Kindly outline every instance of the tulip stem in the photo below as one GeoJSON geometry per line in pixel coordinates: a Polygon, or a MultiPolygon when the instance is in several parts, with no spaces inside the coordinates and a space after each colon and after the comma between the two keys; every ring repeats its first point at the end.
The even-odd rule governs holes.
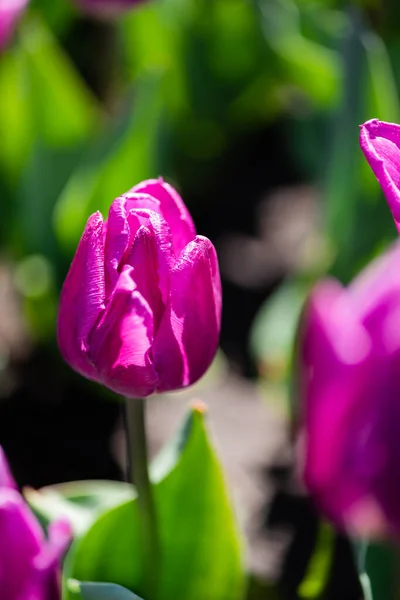
{"type": "Polygon", "coordinates": [[[126,398],[127,435],[128,439],[128,465],[131,482],[135,485],[138,497],[138,505],[140,524],[140,535],[143,560],[143,573],[142,592],[147,600],[155,600],[157,596],[157,588],[159,579],[160,547],[157,524],[157,515],[148,468],[148,457],[145,422],[145,399],[138,399],[126,398]]]}

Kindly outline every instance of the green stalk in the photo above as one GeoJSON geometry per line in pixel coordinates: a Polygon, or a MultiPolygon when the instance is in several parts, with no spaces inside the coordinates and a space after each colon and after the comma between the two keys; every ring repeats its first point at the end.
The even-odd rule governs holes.
{"type": "Polygon", "coordinates": [[[140,533],[143,562],[143,573],[142,588],[147,600],[156,600],[158,595],[158,589],[160,566],[160,546],[157,523],[157,516],[148,469],[148,456],[145,423],[145,399],[138,399],[126,398],[127,435],[128,439],[128,464],[131,482],[135,485],[138,496],[138,504],[140,524],[140,533]]]}

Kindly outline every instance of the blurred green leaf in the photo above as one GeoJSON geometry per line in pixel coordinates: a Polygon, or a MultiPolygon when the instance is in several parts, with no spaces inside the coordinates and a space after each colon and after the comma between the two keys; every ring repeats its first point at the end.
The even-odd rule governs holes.
{"type": "Polygon", "coordinates": [[[300,598],[311,600],[315,600],[322,597],[330,575],[333,558],[335,539],[335,532],[328,522],[320,521],[316,545],[308,566],[307,571],[298,589],[298,594],[300,598]]]}
{"type": "Polygon", "coordinates": [[[285,71],[286,82],[296,86],[308,95],[309,99],[320,105],[331,105],[335,103],[342,83],[339,57],[336,51],[304,36],[301,29],[300,13],[299,8],[292,0],[254,0],[259,10],[266,43],[276,55],[285,71]]]}
{"type": "Polygon", "coordinates": [[[371,115],[382,120],[397,122],[400,118],[399,100],[392,66],[390,60],[386,47],[382,39],[376,34],[371,31],[366,31],[362,37],[362,42],[366,55],[369,83],[369,93],[367,96],[370,105],[367,110],[369,110],[371,115]]]}
{"type": "MultiPolygon", "coordinates": [[[[2,109],[0,113],[0,133],[2,140],[0,151],[0,169],[14,193],[19,182],[19,177],[22,172],[26,182],[27,176],[24,170],[27,164],[34,164],[35,174],[47,188],[55,179],[54,163],[61,155],[62,161],[58,163],[58,171],[65,173],[62,188],[69,173],[61,162],[69,163],[70,156],[76,154],[93,131],[100,118],[100,113],[97,103],[59,44],[45,24],[39,17],[26,19],[19,32],[19,43],[2,56],[0,62],[0,96],[2,100],[2,109]],[[49,149],[49,154],[39,163],[37,157],[33,157],[29,163],[30,156],[39,149],[43,155],[43,148],[49,149]],[[50,152],[57,154],[54,159],[50,152]]],[[[36,220],[42,218],[42,212],[38,207],[36,199],[32,197],[31,180],[27,186],[28,201],[25,203],[34,209],[36,220]]],[[[33,247],[29,251],[41,251],[43,248],[33,247]]],[[[46,226],[48,232],[49,224],[44,219],[46,226]]],[[[43,231],[39,235],[43,240],[43,231]]]]}
{"type": "Polygon", "coordinates": [[[286,281],[267,299],[257,314],[253,322],[250,335],[250,349],[268,393],[268,397],[275,401],[286,410],[289,410],[289,388],[292,356],[299,318],[309,289],[308,285],[299,281],[286,281]]]}
{"type": "Polygon", "coordinates": [[[55,229],[59,241],[67,253],[72,253],[81,235],[88,216],[99,209],[106,216],[112,200],[132,187],[141,180],[160,175],[157,157],[157,145],[162,109],[160,93],[160,75],[147,77],[136,84],[133,106],[129,97],[124,112],[100,138],[95,145],[72,175],[56,204],[54,215],[55,229]]]}
{"type": "MultiPolygon", "coordinates": [[[[153,465],[152,474],[158,517],[163,559],[159,588],[159,600],[240,600],[244,595],[244,578],[240,544],[221,469],[205,429],[203,408],[199,406],[193,409],[178,436],[164,451],[153,465]]],[[[139,542],[137,502],[133,500],[122,504],[103,514],[93,525],[86,534],[74,543],[69,553],[65,569],[65,576],[87,581],[110,581],[118,583],[145,596],[145,590],[140,590],[141,572],[141,554],[139,542]]]]}
{"type": "Polygon", "coordinates": [[[13,214],[14,218],[13,222],[14,228],[10,227],[8,235],[12,237],[16,251],[19,255],[27,253],[43,254],[54,263],[57,259],[57,241],[52,226],[52,219],[55,202],[80,159],[83,151],[81,146],[75,146],[71,148],[55,148],[39,140],[35,140],[30,155],[22,172],[19,184],[14,195],[13,214]]]}
{"type": "Polygon", "coordinates": [[[118,585],[109,583],[80,582],[70,579],[67,583],[67,587],[70,598],[76,600],[140,600],[140,598],[128,590],[118,585]]]}
{"type": "Polygon", "coordinates": [[[128,66],[131,70],[131,76],[135,77],[162,71],[173,66],[173,62],[175,58],[177,26],[176,20],[168,18],[168,3],[148,3],[127,15],[122,24],[121,30],[123,42],[125,46],[128,66]]]}
{"type": "Polygon", "coordinates": [[[333,268],[333,274],[343,281],[347,283],[377,250],[394,237],[395,229],[386,206],[383,201],[374,177],[363,156],[358,144],[358,125],[373,117],[385,120],[396,120],[398,101],[393,75],[383,42],[367,30],[363,22],[361,13],[354,8],[348,12],[350,25],[343,49],[343,63],[345,70],[345,82],[343,98],[332,127],[331,144],[325,188],[327,208],[326,219],[328,235],[336,247],[337,258],[333,268]]]}
{"type": "Polygon", "coordinates": [[[15,265],[14,278],[15,287],[20,296],[22,301],[23,313],[29,323],[30,333],[34,335],[36,339],[54,339],[54,324],[57,312],[58,296],[56,289],[53,266],[49,259],[39,254],[28,255],[15,265]]]}
{"type": "Polygon", "coordinates": [[[88,89],[57,41],[43,21],[37,16],[25,22],[20,35],[21,51],[29,76],[29,102],[35,128],[44,141],[53,146],[69,146],[82,141],[92,132],[99,119],[99,110],[94,98],[88,89]]]}
{"type": "Polygon", "coordinates": [[[64,483],[46,487],[36,490],[29,488],[24,489],[24,496],[45,528],[53,521],[63,517],[68,518],[76,536],[84,534],[101,513],[135,496],[135,492],[133,486],[127,483],[110,481],[80,481],[64,483]]]}
{"type": "Polygon", "coordinates": [[[398,551],[396,547],[387,542],[377,543],[368,542],[367,540],[357,540],[353,539],[352,542],[355,561],[356,566],[364,596],[364,600],[396,600],[398,597],[398,551]]]}
{"type": "Polygon", "coordinates": [[[57,0],[57,3],[52,0],[34,0],[30,2],[33,8],[40,11],[40,13],[45,19],[53,31],[55,31],[59,34],[64,32],[68,27],[75,13],[74,0],[57,0]]]}
{"type": "Polygon", "coordinates": [[[370,579],[366,570],[366,558],[368,550],[368,541],[353,541],[353,548],[355,556],[357,570],[362,591],[364,600],[373,600],[372,588],[370,579]]]}
{"type": "Polygon", "coordinates": [[[0,123],[0,134],[2,142],[0,146],[0,165],[2,177],[7,179],[8,184],[15,184],[19,174],[29,154],[32,142],[33,126],[27,93],[29,86],[29,75],[18,47],[13,47],[0,58],[0,96],[1,100],[0,123]]]}

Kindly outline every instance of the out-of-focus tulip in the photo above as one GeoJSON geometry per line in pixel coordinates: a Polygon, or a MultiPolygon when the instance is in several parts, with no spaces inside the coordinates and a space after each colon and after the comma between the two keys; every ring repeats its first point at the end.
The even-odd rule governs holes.
{"type": "Polygon", "coordinates": [[[9,468],[7,460],[3,450],[0,445],[0,489],[5,488],[14,489],[18,489],[15,481],[13,477],[9,468]]]}
{"type": "Polygon", "coordinates": [[[0,0],[0,51],[8,44],[13,34],[15,26],[22,13],[27,5],[29,0],[0,0]]]}
{"type": "Polygon", "coordinates": [[[176,389],[190,385],[202,376],[212,361],[218,345],[221,315],[221,284],[215,248],[207,238],[196,235],[194,224],[181,198],[171,186],[161,179],[145,181],[115,200],[111,205],[107,222],[98,211],[89,218],[62,290],[59,307],[58,338],[60,349],[66,361],[81,374],[106,386],[118,393],[133,397],[145,397],[153,393],[176,389]]]}
{"type": "Polygon", "coordinates": [[[58,521],[50,525],[47,540],[38,522],[17,490],[3,452],[0,447],[0,594],[1,600],[60,600],[59,571],[59,563],[68,546],[71,539],[71,530],[69,524],[64,521],[58,521]]]}
{"type": "Polygon", "coordinates": [[[387,200],[398,230],[400,231],[400,125],[390,123],[382,122],[376,119],[372,119],[361,126],[360,139],[361,148],[379,183],[385,195],[387,200]]]}
{"type": "Polygon", "coordinates": [[[103,18],[114,18],[137,5],[142,4],[145,0],[74,0],[79,9],[88,14],[103,18]]]}
{"type": "Polygon", "coordinates": [[[299,347],[301,392],[304,415],[304,464],[303,475],[306,486],[326,515],[342,527],[361,535],[400,535],[400,320],[400,246],[398,242],[390,251],[375,261],[345,289],[335,280],[325,280],[318,284],[311,295],[303,317],[299,347]]]}

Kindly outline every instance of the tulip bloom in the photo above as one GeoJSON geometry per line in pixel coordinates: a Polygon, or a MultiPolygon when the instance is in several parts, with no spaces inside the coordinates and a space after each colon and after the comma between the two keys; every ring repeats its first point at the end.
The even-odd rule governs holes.
{"type": "Polygon", "coordinates": [[[397,228],[400,232],[400,125],[390,123],[382,122],[376,119],[372,119],[361,126],[360,139],[360,146],[380,185],[386,197],[397,228]]]}
{"type": "Polygon", "coordinates": [[[10,472],[3,452],[0,447],[0,580],[1,600],[59,600],[60,596],[59,581],[59,562],[66,550],[71,539],[71,530],[68,522],[60,521],[50,524],[47,540],[44,535],[40,525],[18,491],[10,472]]]}
{"type": "Polygon", "coordinates": [[[102,17],[115,17],[123,13],[132,8],[136,5],[141,4],[144,0],[75,0],[75,2],[80,9],[85,12],[92,15],[102,17]]]}
{"type": "Polygon", "coordinates": [[[153,393],[177,389],[190,385],[202,376],[212,361],[218,346],[221,315],[221,285],[216,252],[211,242],[203,236],[197,236],[193,222],[181,198],[171,186],[161,179],[145,181],[115,200],[110,207],[107,222],[98,211],[89,218],[61,293],[58,322],[58,342],[65,360],[79,373],[108,387],[118,393],[132,397],[145,397],[153,393]]]}
{"type": "Polygon", "coordinates": [[[9,42],[13,34],[15,26],[26,6],[29,0],[0,0],[0,50],[2,50],[9,42]]]}
{"type": "Polygon", "coordinates": [[[391,250],[375,261],[345,289],[336,280],[326,280],[319,283],[311,294],[300,329],[300,385],[304,415],[304,482],[320,507],[334,522],[354,533],[379,536],[389,534],[400,536],[400,436],[400,246],[398,242],[391,250]]]}

